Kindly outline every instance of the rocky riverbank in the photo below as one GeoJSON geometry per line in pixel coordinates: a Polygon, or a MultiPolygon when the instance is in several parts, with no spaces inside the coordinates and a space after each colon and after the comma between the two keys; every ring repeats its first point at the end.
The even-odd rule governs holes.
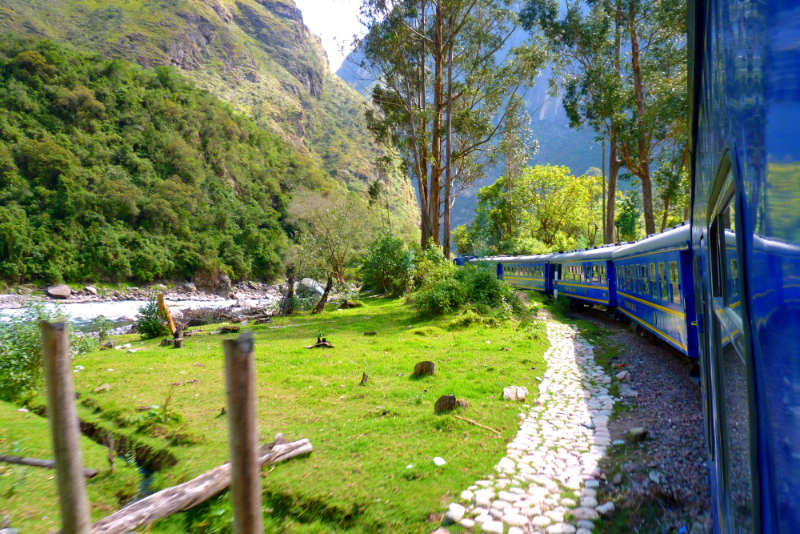
{"type": "MultiPolygon", "coordinates": [[[[119,325],[132,323],[139,310],[153,294],[164,293],[167,304],[172,312],[179,317],[189,309],[196,315],[205,311],[219,315],[222,311],[226,317],[248,316],[257,311],[261,316],[275,313],[286,293],[285,285],[247,281],[233,284],[215,290],[201,289],[191,282],[170,286],[155,284],[144,287],[130,287],[122,289],[100,288],[90,285],[79,288],[71,288],[65,285],[34,289],[27,287],[18,288],[12,293],[0,294],[0,321],[21,314],[29,302],[40,302],[49,307],[58,306],[71,321],[78,324],[88,323],[100,315],[119,325]]],[[[304,279],[294,285],[297,297],[313,300],[322,294],[323,288],[320,283],[311,279],[304,279]]],[[[332,294],[331,301],[342,295],[332,294]]]]}
{"type": "Polygon", "coordinates": [[[0,309],[19,307],[30,301],[50,301],[69,304],[91,302],[113,302],[135,300],[147,300],[151,294],[164,293],[167,300],[176,301],[190,300],[195,301],[247,300],[280,299],[285,288],[280,285],[268,284],[262,282],[246,281],[215,289],[202,289],[190,282],[169,286],[160,283],[141,287],[134,286],[116,289],[104,288],[89,284],[79,289],[62,284],[40,288],[21,287],[12,292],[0,295],[0,309]]]}

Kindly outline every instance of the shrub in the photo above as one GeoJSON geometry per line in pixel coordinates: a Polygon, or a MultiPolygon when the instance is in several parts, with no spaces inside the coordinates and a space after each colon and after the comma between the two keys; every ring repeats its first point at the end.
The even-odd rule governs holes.
{"type": "Polygon", "coordinates": [[[429,283],[416,293],[412,300],[418,312],[424,315],[438,315],[453,311],[468,303],[472,305],[477,313],[483,315],[496,315],[501,318],[509,318],[515,313],[519,313],[525,309],[518,297],[514,294],[513,289],[504,282],[497,279],[493,273],[483,270],[468,266],[451,270],[449,274],[429,283]]]}
{"type": "Polygon", "coordinates": [[[404,293],[410,285],[414,271],[414,254],[405,246],[404,241],[385,230],[368,246],[368,251],[361,264],[359,272],[363,283],[362,290],[369,290],[376,291],[393,296],[398,296],[404,293]]]}
{"type": "Polygon", "coordinates": [[[89,331],[97,333],[98,340],[102,343],[107,339],[109,332],[113,327],[114,323],[101,314],[91,321],[89,331]]]}
{"type": "Polygon", "coordinates": [[[477,304],[483,304],[490,307],[496,307],[501,305],[504,300],[508,302],[518,300],[514,294],[510,286],[502,281],[498,280],[495,274],[489,271],[484,270],[471,267],[465,267],[460,269],[456,272],[456,276],[464,283],[470,302],[477,304]]]}
{"type": "MultiPolygon", "coordinates": [[[[49,309],[40,303],[31,303],[23,310],[22,314],[4,323],[0,323],[0,400],[11,401],[24,401],[40,384],[42,375],[41,344],[39,321],[57,321],[62,313],[57,309],[49,309]]],[[[71,333],[70,342],[72,356],[96,349],[93,338],[86,336],[80,337],[71,333]]]]}
{"type": "Polygon", "coordinates": [[[147,304],[140,309],[136,324],[137,330],[144,339],[148,339],[168,335],[170,333],[167,320],[164,314],[159,310],[155,295],[151,294],[147,304]]]}
{"type": "Polygon", "coordinates": [[[483,318],[479,312],[474,309],[468,309],[448,323],[448,329],[453,330],[463,329],[476,324],[483,324],[483,318]]]}
{"type": "Polygon", "coordinates": [[[467,302],[468,295],[465,287],[463,283],[454,277],[449,277],[437,281],[417,293],[414,303],[419,313],[426,315],[439,315],[453,311],[459,308],[467,302]]]}
{"type": "Polygon", "coordinates": [[[415,253],[415,262],[413,276],[413,286],[416,291],[427,285],[432,284],[453,274],[456,268],[454,264],[445,258],[442,248],[432,243],[415,253]]]}

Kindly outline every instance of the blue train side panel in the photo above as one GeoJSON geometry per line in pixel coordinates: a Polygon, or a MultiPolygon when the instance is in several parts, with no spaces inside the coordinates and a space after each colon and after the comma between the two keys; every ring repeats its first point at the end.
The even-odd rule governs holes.
{"type": "Polygon", "coordinates": [[[504,280],[512,286],[520,289],[533,290],[548,293],[550,284],[550,277],[551,268],[549,261],[550,255],[537,255],[535,256],[517,256],[497,257],[498,268],[502,270],[504,280]]]}
{"type": "Polygon", "coordinates": [[[693,292],[689,289],[692,285],[689,243],[690,229],[688,225],[682,225],[666,232],[654,235],[636,243],[621,247],[614,252],[613,257],[617,275],[617,304],[620,312],[689,357],[697,358],[695,315],[689,305],[694,306],[693,292]]]}
{"type": "Polygon", "coordinates": [[[707,443],[717,533],[750,532],[797,533],[800,518],[800,135],[800,10],[796,2],[774,0],[730,2],[723,0],[696,0],[691,3],[690,41],[695,44],[690,69],[693,268],[705,414],[708,422],[707,443]]]}
{"type": "Polygon", "coordinates": [[[611,255],[620,246],[605,246],[597,248],[553,255],[550,261],[553,265],[552,279],[553,291],[572,299],[580,300],[592,304],[602,304],[613,308],[617,303],[615,273],[614,266],[611,260],[611,255]]]}

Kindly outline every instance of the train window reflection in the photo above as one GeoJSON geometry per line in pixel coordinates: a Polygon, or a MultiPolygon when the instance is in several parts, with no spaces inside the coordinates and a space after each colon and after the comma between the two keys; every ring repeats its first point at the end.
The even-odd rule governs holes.
{"type": "Polygon", "coordinates": [[[752,423],[750,417],[750,405],[748,361],[742,330],[741,308],[739,301],[739,280],[733,185],[728,171],[727,179],[728,185],[727,198],[712,222],[710,250],[712,257],[712,284],[714,288],[715,357],[719,371],[721,419],[724,459],[723,463],[728,512],[734,523],[729,531],[738,532],[753,532],[753,517],[752,442],[752,423]]]}
{"type": "Polygon", "coordinates": [[[669,270],[671,290],[671,298],[672,302],[680,304],[681,301],[680,296],[679,279],[677,263],[678,262],[672,261],[669,264],[669,270]]]}

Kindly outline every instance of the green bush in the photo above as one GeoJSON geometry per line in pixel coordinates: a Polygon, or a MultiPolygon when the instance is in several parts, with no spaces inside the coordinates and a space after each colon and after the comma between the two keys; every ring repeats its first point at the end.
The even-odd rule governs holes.
{"type": "Polygon", "coordinates": [[[448,323],[448,329],[453,330],[463,329],[478,324],[483,324],[484,321],[482,315],[474,309],[467,309],[462,313],[460,314],[454,319],[448,323]]]}
{"type": "Polygon", "coordinates": [[[415,257],[413,277],[413,286],[416,291],[420,289],[452,275],[457,267],[450,261],[445,258],[442,248],[432,243],[415,253],[415,257]]]}
{"type": "Polygon", "coordinates": [[[148,303],[144,306],[140,308],[137,320],[136,327],[142,338],[147,339],[169,335],[170,333],[167,319],[163,313],[159,310],[155,295],[150,295],[148,303]]]}
{"type": "Polygon", "coordinates": [[[411,299],[419,313],[425,315],[438,315],[457,310],[466,304],[471,304],[477,313],[484,315],[495,315],[501,318],[510,318],[513,314],[522,312],[524,308],[518,297],[514,294],[513,289],[490,272],[470,266],[452,269],[449,276],[445,276],[425,285],[411,299]]]}
{"type": "Polygon", "coordinates": [[[392,296],[402,295],[410,286],[414,272],[414,255],[406,246],[402,239],[396,236],[384,229],[375,240],[369,245],[367,253],[363,259],[359,271],[362,281],[362,291],[375,291],[392,296]]]}
{"type": "Polygon", "coordinates": [[[424,315],[439,315],[455,311],[466,303],[468,297],[466,289],[463,283],[454,277],[449,277],[437,281],[417,293],[414,302],[418,312],[424,315]]]}
{"type": "MultiPolygon", "coordinates": [[[[48,309],[41,303],[31,303],[23,311],[21,315],[12,318],[8,322],[0,323],[0,400],[9,401],[23,401],[34,392],[40,384],[43,371],[41,357],[41,338],[38,322],[60,320],[61,312],[57,309],[48,309]]],[[[78,336],[70,332],[70,343],[72,356],[84,353],[96,349],[97,345],[91,336],[78,336]]]]}

